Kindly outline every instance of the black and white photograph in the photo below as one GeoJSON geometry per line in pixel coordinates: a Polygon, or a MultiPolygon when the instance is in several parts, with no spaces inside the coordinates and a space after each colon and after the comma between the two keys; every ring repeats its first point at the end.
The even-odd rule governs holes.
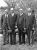
{"type": "Polygon", "coordinates": [[[0,50],[37,50],[37,0],[0,0],[0,50]]]}

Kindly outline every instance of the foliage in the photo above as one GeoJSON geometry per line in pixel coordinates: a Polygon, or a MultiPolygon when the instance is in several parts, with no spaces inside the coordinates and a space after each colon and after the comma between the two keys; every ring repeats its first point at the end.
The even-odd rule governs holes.
{"type": "Polygon", "coordinates": [[[8,5],[9,8],[13,7],[14,8],[18,10],[20,9],[18,8],[22,8],[24,13],[25,11],[27,14],[27,8],[29,8],[29,7],[35,10],[36,12],[37,8],[37,0],[19,0],[21,1],[17,0],[4,0],[8,5]]]}

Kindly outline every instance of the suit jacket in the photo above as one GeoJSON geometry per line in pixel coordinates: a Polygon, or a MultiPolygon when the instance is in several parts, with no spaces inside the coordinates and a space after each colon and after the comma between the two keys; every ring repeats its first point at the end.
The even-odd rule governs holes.
{"type": "Polygon", "coordinates": [[[32,28],[33,24],[34,24],[35,16],[36,15],[32,14],[29,16],[27,14],[26,19],[26,25],[27,29],[28,27],[32,28]]]}
{"type": "Polygon", "coordinates": [[[10,13],[8,16],[8,24],[11,29],[14,29],[16,23],[17,17],[17,15],[15,13],[13,17],[10,13]]]}
{"type": "Polygon", "coordinates": [[[7,24],[7,17],[5,17],[5,13],[3,16],[2,14],[1,21],[1,25],[2,29],[6,29],[7,27],[6,28],[7,24]]]}
{"type": "Polygon", "coordinates": [[[25,21],[26,17],[24,13],[20,16],[19,14],[18,17],[17,24],[20,29],[25,28],[26,28],[26,19],[25,21]]]}

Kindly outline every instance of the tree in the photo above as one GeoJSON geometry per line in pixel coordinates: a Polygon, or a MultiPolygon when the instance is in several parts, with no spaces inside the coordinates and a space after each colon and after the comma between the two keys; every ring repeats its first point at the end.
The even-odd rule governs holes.
{"type": "Polygon", "coordinates": [[[4,0],[8,5],[9,8],[13,7],[14,8],[18,10],[20,9],[18,8],[22,8],[24,12],[28,10],[26,9],[29,8],[29,7],[36,10],[37,8],[37,0],[19,0],[21,1],[17,0],[4,0]]]}

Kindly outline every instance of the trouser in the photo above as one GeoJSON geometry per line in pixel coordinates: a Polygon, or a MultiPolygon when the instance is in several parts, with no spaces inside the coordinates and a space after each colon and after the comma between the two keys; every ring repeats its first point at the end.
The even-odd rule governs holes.
{"type": "Polygon", "coordinates": [[[21,30],[19,28],[19,44],[21,44],[21,39],[22,33],[21,35],[21,30]]]}
{"type": "Polygon", "coordinates": [[[12,44],[12,31],[10,34],[10,44],[12,44]]]}
{"type": "Polygon", "coordinates": [[[22,32],[22,43],[25,43],[25,34],[26,33],[22,32]]]}
{"type": "Polygon", "coordinates": [[[16,42],[16,35],[15,31],[12,31],[10,34],[10,44],[15,44],[16,42]]]}
{"type": "Polygon", "coordinates": [[[8,44],[9,42],[9,35],[6,30],[3,32],[4,38],[4,44],[8,44]]]}
{"type": "Polygon", "coordinates": [[[32,30],[32,45],[34,42],[34,35],[33,37],[34,33],[34,30],[32,30]]]}
{"type": "Polygon", "coordinates": [[[21,31],[19,28],[19,43],[25,43],[25,32],[23,32],[23,28],[21,31]]]}

